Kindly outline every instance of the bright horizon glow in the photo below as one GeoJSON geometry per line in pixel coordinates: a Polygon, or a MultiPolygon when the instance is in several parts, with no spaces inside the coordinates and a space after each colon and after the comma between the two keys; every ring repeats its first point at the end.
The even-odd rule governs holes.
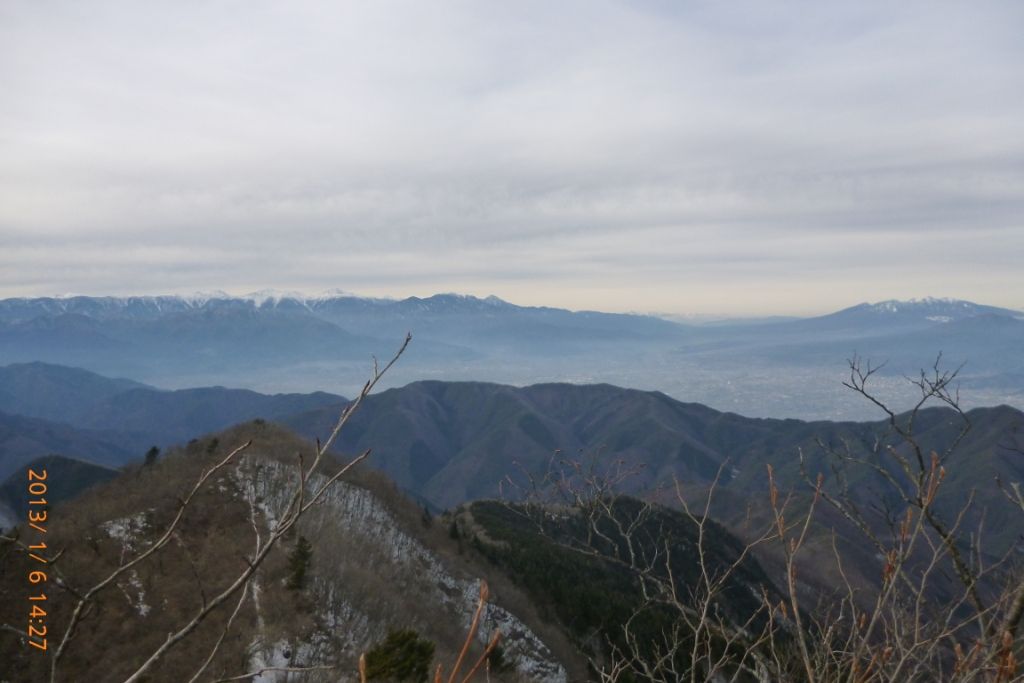
{"type": "Polygon", "coordinates": [[[1018,310],[1024,304],[1024,40],[1024,5],[1009,0],[885,3],[634,2],[571,0],[565,3],[339,3],[320,1],[141,5],[122,0],[40,3],[14,1],[0,15],[0,297],[47,296],[66,291],[119,295],[276,289],[314,292],[339,287],[372,296],[402,297],[452,291],[562,308],[730,316],[815,315],[867,301],[949,296],[1018,310]]]}

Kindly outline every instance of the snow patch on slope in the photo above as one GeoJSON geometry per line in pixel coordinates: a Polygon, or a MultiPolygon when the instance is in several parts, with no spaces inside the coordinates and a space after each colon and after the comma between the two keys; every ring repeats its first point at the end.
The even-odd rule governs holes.
{"type": "MultiPolygon", "coordinates": [[[[336,482],[305,517],[308,532],[314,534],[328,524],[340,524],[352,535],[373,540],[374,548],[380,550],[393,565],[406,567],[416,579],[416,590],[432,603],[439,603],[455,615],[467,633],[480,595],[477,579],[454,576],[435,555],[419,541],[403,531],[397,521],[380,501],[369,491],[343,482],[336,482]]],[[[568,674],[548,648],[527,625],[500,605],[487,604],[477,638],[484,645],[496,629],[501,629],[505,657],[530,680],[545,683],[565,683],[568,674]]],[[[355,654],[371,640],[382,638],[384,633],[370,633],[372,620],[346,599],[346,587],[332,577],[322,578],[309,587],[319,611],[318,618],[332,638],[340,639],[347,654],[355,654]]],[[[247,480],[255,503],[272,528],[282,516],[289,502],[294,480],[294,468],[250,454],[245,460],[240,476],[247,480]]],[[[311,491],[315,491],[327,478],[317,475],[310,482],[311,491]]],[[[272,660],[275,646],[263,652],[261,661],[272,660]]],[[[327,646],[327,633],[309,646],[327,646]]],[[[303,661],[317,661],[306,657],[303,661]]]]}
{"type": "Polygon", "coordinates": [[[110,537],[121,542],[123,552],[132,552],[135,548],[136,540],[145,529],[146,525],[145,519],[146,513],[142,512],[134,515],[113,519],[99,525],[110,537]]]}

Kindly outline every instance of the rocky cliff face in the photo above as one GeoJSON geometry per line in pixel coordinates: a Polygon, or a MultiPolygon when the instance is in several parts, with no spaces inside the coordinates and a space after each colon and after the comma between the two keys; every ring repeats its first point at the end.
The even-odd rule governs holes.
{"type": "MultiPolygon", "coordinates": [[[[51,651],[37,654],[14,627],[0,630],[0,682],[48,679],[49,662],[80,595],[153,546],[165,533],[199,475],[227,453],[221,445],[255,440],[247,454],[208,480],[189,505],[166,546],[121,573],[92,599],[78,630],[61,659],[57,681],[121,682],[128,678],[173,633],[235,579],[277,526],[296,487],[295,452],[309,452],[311,446],[268,424],[251,424],[193,443],[153,465],[130,471],[51,511],[47,547],[64,549],[45,587],[51,651]]],[[[450,670],[470,628],[480,591],[478,567],[431,517],[380,476],[367,472],[335,483],[268,555],[247,586],[235,593],[160,661],[150,683],[189,681],[205,660],[210,661],[199,680],[218,680],[245,675],[261,683],[333,683],[356,680],[358,658],[396,630],[412,629],[435,645],[433,662],[450,670]],[[313,552],[301,587],[289,586],[291,555],[300,538],[307,539],[313,552]]],[[[563,657],[574,657],[566,640],[550,640],[558,629],[537,619],[528,600],[507,581],[499,584],[485,610],[469,660],[475,661],[496,629],[501,631],[502,659],[508,668],[490,673],[491,681],[563,683],[569,679],[563,657]]],[[[35,568],[26,548],[5,544],[0,550],[0,624],[23,624],[27,571],[35,568]]],[[[326,479],[316,475],[308,484],[316,488],[326,479]]]]}
{"type": "MultiPolygon", "coordinates": [[[[389,628],[400,626],[390,619],[404,611],[413,616],[411,627],[428,632],[433,624],[444,622],[455,631],[468,632],[479,594],[479,580],[449,565],[406,531],[373,492],[345,482],[336,482],[302,522],[302,534],[312,541],[316,552],[332,559],[329,567],[318,566],[308,591],[316,614],[316,632],[304,642],[268,642],[265,634],[257,634],[253,649],[253,670],[268,662],[280,661],[283,651],[292,650],[305,661],[329,661],[338,657],[354,657],[385,636],[389,628]],[[353,594],[353,585],[359,584],[369,570],[393,585],[372,596],[353,594]]],[[[496,629],[501,631],[505,657],[528,680],[546,683],[566,682],[566,671],[543,642],[524,622],[498,604],[487,604],[477,636],[484,645],[496,629]]],[[[294,470],[278,461],[249,456],[234,475],[239,490],[253,505],[253,516],[270,530],[287,504],[294,480],[294,470]]],[[[314,488],[325,479],[315,476],[312,482],[314,488]]]]}

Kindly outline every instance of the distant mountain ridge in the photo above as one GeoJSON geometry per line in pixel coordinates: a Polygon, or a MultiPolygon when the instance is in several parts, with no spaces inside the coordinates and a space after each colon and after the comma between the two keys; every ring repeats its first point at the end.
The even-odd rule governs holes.
{"type": "MultiPolygon", "coordinates": [[[[232,296],[222,292],[187,296],[178,295],[130,296],[123,297],[107,296],[96,297],[80,295],[54,297],[16,298],[0,299],[0,320],[23,320],[44,315],[78,314],[96,318],[129,317],[151,318],[169,314],[225,307],[248,306],[260,310],[302,308],[313,311],[341,305],[363,308],[432,311],[437,312],[459,310],[466,311],[502,308],[559,311],[566,309],[514,305],[492,295],[482,298],[464,294],[450,293],[437,294],[424,298],[414,296],[401,299],[362,297],[346,293],[334,292],[319,296],[306,296],[296,292],[279,292],[267,290],[240,296],[232,296]]],[[[648,317],[641,314],[623,314],[607,313],[606,315],[624,315],[636,317],[648,317]]]]}
{"type": "MultiPolygon", "coordinates": [[[[171,313],[244,304],[260,309],[303,307],[312,310],[342,303],[365,308],[439,310],[459,308],[463,310],[478,310],[499,308],[572,312],[558,307],[516,305],[493,295],[482,297],[459,293],[439,293],[423,298],[415,296],[400,298],[367,297],[337,289],[318,295],[268,289],[242,295],[232,295],[221,291],[179,295],[104,296],[70,295],[43,297],[13,297],[0,300],[0,320],[13,320],[66,313],[77,313],[91,317],[120,316],[159,316],[171,313]]],[[[860,303],[816,318],[858,313],[919,314],[960,318],[989,313],[1000,315],[1024,316],[1023,311],[980,304],[965,300],[942,297],[926,297],[902,300],[896,299],[860,303]]],[[[662,316],[643,313],[603,313],[603,315],[658,318],[662,316]]],[[[672,315],[673,322],[685,324],[689,316],[672,315]]],[[[784,322],[807,317],[780,316],[777,321],[784,322]]],[[[729,319],[719,316],[711,316],[715,322],[729,319]]]]}
{"type": "Polygon", "coordinates": [[[869,312],[902,315],[923,315],[931,321],[935,317],[957,319],[987,314],[1004,315],[1019,317],[1024,316],[1021,311],[979,304],[968,301],[949,298],[926,297],[921,299],[899,300],[890,300],[874,303],[863,303],[839,312],[839,314],[850,312],[871,311],[869,312]]]}
{"type": "Polygon", "coordinates": [[[62,423],[0,412],[0,482],[38,457],[56,454],[80,460],[89,461],[109,467],[115,467],[138,457],[147,439],[122,433],[78,428],[62,423]]]}
{"type": "Polygon", "coordinates": [[[54,453],[116,466],[138,458],[152,445],[164,447],[257,418],[272,420],[326,406],[340,407],[346,400],[341,396],[325,393],[264,395],[253,391],[212,387],[166,391],[128,380],[108,378],[80,369],[35,362],[0,367],[0,480],[29,459],[54,453]]]}
{"type": "MultiPolygon", "coordinates": [[[[522,387],[476,382],[419,381],[370,396],[344,432],[337,448],[346,454],[373,448],[372,464],[408,491],[442,509],[475,499],[494,497],[503,479],[524,471],[541,473],[555,451],[589,457],[621,458],[645,467],[631,485],[638,490],[677,479],[696,485],[708,485],[721,469],[723,500],[763,494],[765,466],[770,462],[787,481],[798,482],[797,454],[804,451],[811,466],[830,471],[816,441],[848,444],[856,452],[867,453],[886,432],[885,422],[828,422],[752,418],[674,399],[664,394],[607,385],[540,384],[522,387]]],[[[164,392],[67,368],[35,364],[0,367],[0,382],[7,377],[45,377],[55,396],[74,396],[81,406],[62,409],[62,414],[46,411],[44,395],[27,395],[22,410],[45,418],[0,413],[0,480],[32,458],[55,453],[115,467],[140,458],[150,445],[170,446],[255,418],[279,423],[308,438],[328,435],[346,399],[329,393],[268,395],[216,387],[164,392]],[[90,399],[88,386],[96,386],[97,399],[90,399]]],[[[1013,448],[1024,449],[1024,413],[1010,406],[975,409],[968,414],[974,425],[949,467],[948,485],[964,493],[974,489],[996,517],[1006,502],[994,487],[994,476],[1006,481],[1024,481],[1024,459],[1013,448]]],[[[928,448],[941,448],[955,436],[956,418],[950,410],[935,408],[921,413],[917,427],[928,448]]]]}
{"type": "Polygon", "coordinates": [[[979,317],[998,317],[1019,320],[1024,320],[1024,313],[1015,310],[979,304],[963,300],[930,298],[914,299],[903,301],[891,300],[874,303],[862,303],[816,319],[822,323],[829,322],[845,322],[861,324],[879,324],[905,326],[931,325],[958,322],[979,317]]]}
{"type": "MultiPolygon", "coordinates": [[[[870,448],[886,430],[884,422],[816,422],[750,418],[692,403],[682,403],[662,394],[602,385],[545,384],[521,388],[481,383],[418,382],[371,397],[339,444],[348,453],[374,446],[375,464],[402,486],[445,508],[465,501],[496,496],[502,479],[524,467],[534,474],[544,468],[556,449],[572,457],[618,459],[646,465],[632,485],[647,486],[677,478],[684,482],[709,484],[723,466],[723,488],[750,492],[764,489],[764,466],[771,462],[781,474],[798,480],[797,454],[802,449],[813,466],[829,470],[816,442],[849,443],[854,450],[870,448]]],[[[949,482],[962,482],[965,490],[992,486],[991,477],[1001,472],[1005,481],[1024,480],[1024,458],[1006,449],[1023,438],[1024,412],[1003,406],[970,411],[973,426],[957,458],[972,465],[955,471],[951,465],[949,482]]],[[[938,449],[955,435],[957,422],[953,411],[935,407],[922,413],[917,426],[925,442],[938,449]]],[[[329,413],[324,409],[285,418],[283,423],[302,434],[324,434],[331,426],[329,413]]]]}
{"type": "Polygon", "coordinates": [[[95,403],[136,388],[153,389],[141,383],[125,379],[112,379],[82,369],[37,362],[21,363],[0,367],[0,411],[16,413],[30,417],[59,420],[83,426],[74,416],[89,410],[95,403]]]}
{"type": "MultiPolygon", "coordinates": [[[[368,463],[436,513],[475,500],[518,495],[516,487],[542,480],[552,464],[566,458],[603,470],[620,463],[638,473],[619,483],[622,491],[656,498],[679,489],[697,503],[717,478],[712,516],[739,535],[767,521],[752,515],[752,502],[768,500],[767,465],[772,465],[779,489],[794,492],[798,503],[809,495],[800,464],[801,453],[811,477],[822,472],[827,487],[835,486],[834,463],[819,444],[832,444],[869,463],[888,447],[901,448],[884,419],[867,422],[806,421],[752,418],[694,403],[680,402],[662,393],[598,384],[549,383],[521,387],[479,382],[444,382],[431,380],[370,395],[342,433],[335,450],[346,456],[372,449],[368,463]]],[[[0,413],[0,481],[40,456],[57,454],[114,468],[140,460],[148,446],[187,442],[213,443],[217,425],[249,420],[244,429],[261,429],[272,421],[306,438],[325,437],[333,428],[344,399],[330,394],[269,396],[217,387],[164,392],[65,368],[36,364],[0,368],[0,375],[43,376],[58,395],[62,375],[83,403],[83,410],[65,410],[65,416],[86,425],[115,425],[122,431],[89,429],[42,419],[0,413]],[[92,402],[87,398],[90,381],[101,394],[120,385],[120,392],[92,402]]],[[[942,497],[934,513],[950,520],[973,495],[974,506],[963,522],[969,529],[984,523],[987,547],[995,556],[1016,549],[1023,536],[1018,512],[1000,490],[998,482],[1024,482],[1024,413],[1007,405],[968,411],[972,428],[945,465],[942,497]]],[[[929,408],[917,414],[915,432],[925,450],[944,450],[959,435],[959,418],[949,408],[929,408]]],[[[848,473],[855,502],[871,512],[886,488],[883,478],[867,464],[848,473]]],[[[814,533],[819,541],[834,529],[840,543],[857,543],[848,523],[823,506],[814,533]]],[[[871,584],[869,556],[855,549],[852,556],[863,561],[846,568],[863,585],[871,584]]],[[[0,517],[17,518],[10,502],[0,500],[0,517]]],[[[35,395],[26,408],[41,413],[44,395],[35,395]]],[[[95,472],[95,468],[83,467],[72,471],[95,472]]],[[[880,510],[873,520],[884,525],[880,510]]]]}
{"type": "Polygon", "coordinates": [[[852,354],[887,362],[880,376],[888,379],[893,403],[906,406],[913,397],[896,391],[903,377],[931,364],[941,351],[952,368],[967,362],[962,374],[969,406],[1009,403],[1024,408],[1024,313],[947,298],[861,304],[827,315],[810,318],[690,325],[649,315],[611,313],[516,305],[497,298],[447,294],[396,300],[367,298],[334,291],[315,298],[284,292],[257,292],[240,298],[218,293],[191,296],[17,298],[0,300],[0,362],[43,362],[84,368],[108,376],[126,376],[164,388],[219,385],[247,388],[264,393],[305,393],[329,385],[349,395],[358,391],[374,356],[386,356],[410,330],[416,339],[403,361],[406,380],[488,381],[522,386],[545,382],[601,383],[662,391],[681,400],[720,406],[749,415],[814,419],[862,419],[869,416],[864,407],[844,400],[838,386],[852,354]],[[763,400],[769,392],[779,399],[763,400]]]}

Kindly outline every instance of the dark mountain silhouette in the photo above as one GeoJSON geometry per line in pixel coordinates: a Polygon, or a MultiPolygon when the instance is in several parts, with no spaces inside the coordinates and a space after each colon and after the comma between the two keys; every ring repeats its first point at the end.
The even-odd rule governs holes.
{"type": "Polygon", "coordinates": [[[35,362],[0,367],[0,410],[65,423],[78,428],[109,431],[133,435],[132,442],[168,445],[256,418],[272,419],[325,406],[336,406],[344,403],[344,397],[326,393],[266,395],[247,390],[210,387],[169,391],[161,390],[128,380],[114,380],[80,369],[35,362]]]}
{"type": "MultiPolygon", "coordinates": [[[[849,445],[855,455],[866,458],[888,437],[885,422],[831,422],[751,418],[673,399],[663,394],[602,385],[541,384],[522,388],[487,383],[425,381],[372,395],[344,433],[338,448],[347,453],[373,447],[373,463],[406,490],[440,508],[495,495],[505,477],[543,473],[556,449],[566,457],[626,461],[644,468],[628,485],[635,491],[648,490],[676,478],[697,488],[706,486],[721,471],[722,505],[765,493],[765,466],[770,463],[785,484],[800,484],[798,457],[802,451],[810,469],[828,474],[832,467],[817,443],[849,445]]],[[[254,418],[278,422],[305,436],[327,436],[345,399],[328,393],[268,395],[219,387],[163,391],[66,368],[36,364],[0,368],[0,377],[12,379],[3,386],[36,386],[36,390],[6,395],[6,409],[49,419],[4,415],[5,437],[0,443],[2,477],[33,458],[54,453],[117,466],[140,458],[150,445],[166,447],[254,418]],[[46,408],[51,396],[61,410],[46,408]]],[[[969,411],[972,428],[948,465],[949,504],[964,500],[972,489],[997,519],[1008,514],[993,480],[998,476],[1007,481],[1024,481],[1024,457],[1012,449],[1020,443],[1024,414],[1014,408],[1003,406],[969,411]]],[[[959,424],[953,411],[935,408],[922,412],[915,427],[925,447],[941,450],[955,438],[959,424]]],[[[992,532],[1009,544],[1011,530],[994,528],[992,532]]],[[[866,473],[864,494],[874,489],[866,473]]],[[[728,521],[729,509],[720,514],[728,521]]]]}
{"type": "Polygon", "coordinates": [[[114,467],[142,456],[145,441],[126,433],[76,428],[66,424],[4,413],[0,413],[0,481],[16,472],[22,471],[25,465],[42,456],[56,454],[114,467]]]}
{"type": "Polygon", "coordinates": [[[147,388],[143,384],[125,379],[112,379],[81,369],[36,362],[7,365],[0,368],[0,411],[15,413],[27,416],[61,421],[80,426],[91,426],[83,423],[80,417],[93,409],[94,404],[107,400],[113,396],[135,388],[147,388]]]}
{"type": "MultiPolygon", "coordinates": [[[[821,444],[849,450],[849,455],[866,463],[879,462],[887,446],[902,447],[884,422],[814,422],[753,418],[675,400],[661,393],[624,389],[610,385],[543,384],[520,388],[487,383],[426,381],[371,396],[343,433],[337,449],[349,455],[372,447],[371,466],[384,472],[406,491],[439,510],[473,500],[498,496],[502,485],[527,476],[542,478],[554,458],[578,459],[604,466],[620,461],[640,471],[622,484],[625,491],[653,497],[677,480],[694,497],[702,495],[714,479],[719,479],[714,515],[727,524],[741,527],[753,501],[767,498],[766,466],[773,465],[780,486],[800,492],[809,491],[798,462],[803,453],[809,475],[825,474],[828,486],[835,486],[834,461],[824,453],[821,444]]],[[[148,447],[182,443],[235,423],[256,418],[277,422],[306,437],[327,436],[345,399],[329,394],[267,396],[250,391],[215,388],[162,391],[51,366],[33,365],[3,370],[14,377],[44,376],[50,391],[80,399],[80,409],[65,409],[61,414],[75,425],[13,415],[0,418],[0,476],[5,477],[34,458],[54,453],[116,467],[140,459],[148,447]],[[89,401],[89,387],[94,385],[97,398],[89,401]],[[62,393],[62,376],[70,388],[62,393]]],[[[995,554],[1010,549],[1022,533],[1012,508],[995,481],[1024,481],[1024,413],[1002,406],[969,411],[972,428],[948,462],[940,513],[950,519],[973,493],[976,507],[965,523],[980,523],[983,514],[990,548],[995,554]]],[[[942,451],[957,437],[960,421],[951,409],[929,408],[919,414],[914,428],[924,448],[942,451]]],[[[866,464],[847,473],[856,499],[892,504],[879,473],[866,464]]],[[[45,395],[27,395],[26,410],[45,414],[45,395]]],[[[823,520],[841,530],[846,523],[824,511],[823,520]]]]}
{"type": "MultiPolygon", "coordinates": [[[[674,477],[697,486],[707,486],[722,468],[722,492],[740,497],[766,492],[765,466],[771,463],[782,480],[791,486],[800,480],[798,457],[802,450],[812,471],[830,472],[829,464],[816,442],[849,444],[855,454],[866,457],[888,430],[885,422],[817,422],[749,418],[696,404],[679,402],[661,393],[623,389],[608,385],[581,386],[554,383],[520,388],[480,383],[418,382],[371,397],[339,444],[351,453],[373,445],[375,464],[401,485],[443,508],[468,500],[495,496],[504,477],[524,471],[541,475],[557,448],[567,457],[622,459],[645,468],[630,484],[637,490],[669,482],[674,477]]],[[[1017,431],[1024,427],[1024,413],[1006,406],[969,411],[972,428],[949,464],[948,486],[959,491],[958,501],[972,489],[997,508],[1005,504],[995,488],[994,477],[1000,476],[1009,481],[1024,480],[1024,457],[1006,447],[1019,441],[1017,431]]],[[[915,428],[926,448],[942,449],[956,437],[959,422],[953,410],[937,408],[921,412],[915,428]]],[[[284,418],[283,423],[304,434],[326,434],[332,424],[329,409],[284,418]]]]}
{"type": "Polygon", "coordinates": [[[26,470],[30,469],[38,473],[46,472],[47,491],[45,497],[49,504],[55,505],[77,497],[93,486],[113,479],[121,474],[117,469],[58,455],[48,455],[31,461],[25,464],[0,484],[0,507],[5,506],[8,510],[21,512],[14,518],[21,523],[28,507],[29,494],[27,488],[26,470]]]}

